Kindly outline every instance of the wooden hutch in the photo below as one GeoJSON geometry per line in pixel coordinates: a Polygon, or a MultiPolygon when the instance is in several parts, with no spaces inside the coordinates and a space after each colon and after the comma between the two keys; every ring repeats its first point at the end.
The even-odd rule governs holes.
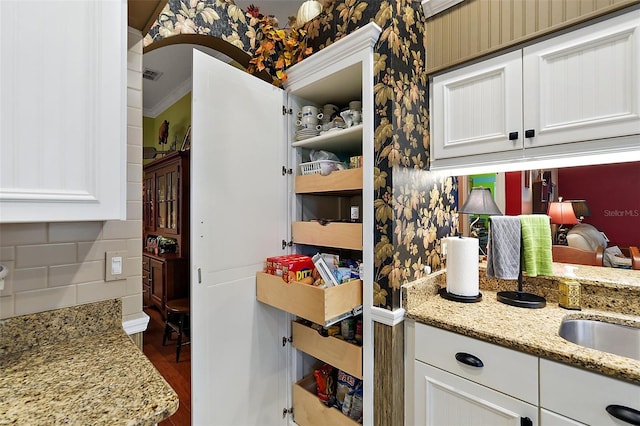
{"type": "Polygon", "coordinates": [[[144,166],[143,191],[143,306],[155,306],[165,317],[166,313],[165,305],[168,300],[188,296],[190,283],[189,268],[189,239],[190,229],[189,225],[190,185],[189,179],[190,171],[190,150],[172,152],[144,166]],[[175,246],[171,244],[175,240],[175,246]]]}

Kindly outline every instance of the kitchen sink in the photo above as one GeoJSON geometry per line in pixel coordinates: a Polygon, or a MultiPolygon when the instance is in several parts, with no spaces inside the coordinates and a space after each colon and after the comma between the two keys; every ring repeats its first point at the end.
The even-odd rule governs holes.
{"type": "Polygon", "coordinates": [[[566,319],[562,321],[559,331],[559,335],[564,339],[579,345],[601,351],[635,359],[640,361],[640,328],[597,320],[585,319],[566,319]]]}

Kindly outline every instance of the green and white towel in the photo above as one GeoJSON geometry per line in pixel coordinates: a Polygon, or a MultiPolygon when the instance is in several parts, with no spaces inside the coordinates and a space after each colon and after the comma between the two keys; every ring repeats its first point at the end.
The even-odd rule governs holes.
{"type": "Polygon", "coordinates": [[[532,277],[543,275],[549,276],[553,275],[552,256],[552,244],[550,223],[550,219],[547,215],[535,214],[533,215],[520,215],[523,250],[523,272],[532,277]]]}

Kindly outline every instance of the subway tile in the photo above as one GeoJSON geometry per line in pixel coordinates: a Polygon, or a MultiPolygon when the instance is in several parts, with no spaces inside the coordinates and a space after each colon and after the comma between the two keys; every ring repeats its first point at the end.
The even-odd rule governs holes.
{"type": "Polygon", "coordinates": [[[127,163],[127,182],[142,182],[143,178],[143,169],[141,164],[137,163],[127,163]]]}
{"type": "Polygon", "coordinates": [[[142,300],[142,294],[141,289],[139,294],[129,295],[122,297],[122,310],[123,316],[135,314],[141,312],[142,300]]]}
{"type": "Polygon", "coordinates": [[[134,238],[142,235],[142,220],[130,220],[125,221],[106,221],[103,228],[103,239],[125,239],[134,238]]]}
{"type": "Polygon", "coordinates": [[[103,300],[123,297],[125,294],[126,280],[117,280],[119,281],[101,282],[93,282],[78,284],[77,287],[77,304],[83,304],[103,300]]]}
{"type": "Polygon", "coordinates": [[[127,90],[127,104],[128,106],[142,109],[143,105],[142,96],[142,91],[137,89],[129,88],[127,90]]]}
{"type": "Polygon", "coordinates": [[[127,201],[136,201],[141,202],[142,198],[142,181],[136,182],[127,182],[127,201]]]}
{"type": "Polygon", "coordinates": [[[78,243],[78,261],[83,262],[95,260],[104,261],[105,259],[105,253],[108,251],[121,251],[127,249],[127,240],[113,240],[100,240],[92,242],[82,242],[78,243]]]}
{"type": "Polygon", "coordinates": [[[128,252],[131,257],[141,256],[142,252],[142,238],[131,238],[126,241],[127,249],[128,252]]]}
{"type": "Polygon", "coordinates": [[[25,223],[23,224],[0,224],[0,246],[7,246],[23,244],[32,244],[47,243],[47,223],[25,223]]]}
{"type": "Polygon", "coordinates": [[[14,295],[4,296],[0,297],[0,319],[12,317],[16,315],[14,309],[14,295]]]}
{"type": "Polygon", "coordinates": [[[126,277],[129,277],[141,275],[142,267],[142,256],[135,256],[133,257],[126,257],[124,260],[124,272],[126,277]]]}
{"type": "Polygon", "coordinates": [[[142,288],[142,276],[140,275],[133,276],[127,277],[126,281],[126,285],[125,294],[128,295],[134,295],[140,293],[142,288]]]}
{"type": "Polygon", "coordinates": [[[140,145],[127,145],[127,161],[131,163],[136,163],[134,164],[142,163],[142,146],[140,145]]]}
{"type": "Polygon", "coordinates": [[[73,264],[53,266],[49,266],[49,274],[48,281],[49,287],[66,286],[72,284],[76,284],[97,281],[104,281],[105,275],[105,261],[98,261],[86,262],[73,264]]]}
{"type": "Polygon", "coordinates": [[[127,201],[127,220],[142,220],[142,202],[140,201],[127,201]]]}
{"type": "Polygon", "coordinates": [[[22,315],[46,311],[76,305],[76,285],[71,285],[64,287],[59,287],[16,293],[14,296],[15,315],[22,315]]]}
{"type": "Polygon", "coordinates": [[[77,245],[74,243],[61,243],[59,244],[25,245],[16,247],[16,268],[23,268],[41,266],[61,265],[75,263],[77,258],[77,245]]]}
{"type": "MultiPolygon", "coordinates": [[[[135,146],[142,146],[143,138],[143,131],[142,127],[138,126],[128,125],[127,128],[127,144],[135,146]]],[[[142,168],[142,163],[131,160],[133,159],[128,159],[129,163],[140,165],[142,168]]]]}
{"type": "Polygon", "coordinates": [[[13,260],[15,260],[15,247],[13,246],[10,246],[6,247],[0,247],[0,262],[5,262],[13,260]]]}
{"type": "Polygon", "coordinates": [[[49,242],[52,243],[67,242],[90,241],[94,241],[100,238],[103,222],[62,222],[58,223],[49,223],[49,242]]]}
{"type": "Polygon", "coordinates": [[[143,86],[142,78],[142,74],[140,70],[127,69],[127,87],[138,90],[142,90],[143,86]]]}
{"type": "Polygon", "coordinates": [[[142,127],[142,112],[141,108],[131,107],[133,106],[127,106],[127,124],[135,126],[142,127]]]}
{"type": "Polygon", "coordinates": [[[38,267],[34,268],[17,269],[12,273],[13,287],[13,293],[42,289],[47,288],[47,267],[38,267]]]}

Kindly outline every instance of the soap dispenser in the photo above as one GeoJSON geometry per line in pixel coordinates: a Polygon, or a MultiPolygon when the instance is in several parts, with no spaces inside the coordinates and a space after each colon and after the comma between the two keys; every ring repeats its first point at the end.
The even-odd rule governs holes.
{"type": "Polygon", "coordinates": [[[559,306],[566,309],[577,310],[581,310],[581,285],[576,279],[574,272],[574,267],[566,266],[566,272],[564,276],[560,281],[558,290],[559,296],[558,295],[559,306]]]}

